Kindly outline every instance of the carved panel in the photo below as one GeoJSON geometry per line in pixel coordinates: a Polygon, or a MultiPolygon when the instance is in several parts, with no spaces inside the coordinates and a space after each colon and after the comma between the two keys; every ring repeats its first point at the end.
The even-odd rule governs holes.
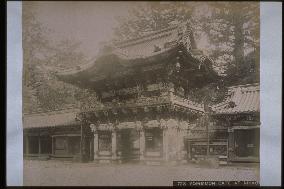
{"type": "Polygon", "coordinates": [[[136,128],[137,124],[136,122],[121,122],[123,123],[119,123],[117,126],[118,129],[123,129],[132,128],[136,128]]]}
{"type": "Polygon", "coordinates": [[[147,122],[146,121],[145,126],[149,128],[158,127],[160,126],[160,122],[159,122],[156,120],[152,120],[147,122]]]}

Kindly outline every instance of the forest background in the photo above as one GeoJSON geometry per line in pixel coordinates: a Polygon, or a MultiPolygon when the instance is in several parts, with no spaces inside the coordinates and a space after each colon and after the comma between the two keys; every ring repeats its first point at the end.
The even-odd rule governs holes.
{"type": "MultiPolygon", "coordinates": [[[[202,49],[204,53],[213,60],[213,68],[221,77],[220,81],[214,86],[198,89],[196,89],[194,98],[203,96],[199,94],[211,94],[210,99],[211,104],[217,103],[225,98],[226,90],[228,86],[253,83],[259,82],[259,3],[254,2],[150,2],[146,2],[141,6],[132,6],[126,10],[128,15],[115,18],[117,23],[113,29],[113,36],[104,42],[118,41],[138,37],[169,26],[187,21],[191,22],[194,35],[197,45],[206,42],[202,49]]],[[[23,13],[22,17],[23,27],[23,59],[24,64],[23,69],[23,112],[26,113],[42,111],[50,111],[72,107],[78,107],[83,103],[100,103],[97,99],[94,91],[84,90],[58,80],[54,74],[60,69],[68,69],[79,65],[88,64],[94,62],[96,58],[96,54],[90,57],[80,47],[82,42],[63,38],[59,40],[50,40],[48,33],[53,32],[45,23],[38,19],[39,12],[32,3],[26,2],[23,5],[23,13]]],[[[201,101],[204,99],[196,99],[194,100],[201,101]]]]}

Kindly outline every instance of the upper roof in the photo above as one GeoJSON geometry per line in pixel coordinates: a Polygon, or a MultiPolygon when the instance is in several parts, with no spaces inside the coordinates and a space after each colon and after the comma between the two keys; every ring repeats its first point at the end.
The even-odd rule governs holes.
{"type": "Polygon", "coordinates": [[[215,113],[216,114],[226,114],[247,113],[259,113],[260,111],[260,97],[259,90],[260,92],[259,83],[258,83],[253,84],[241,85],[229,87],[228,91],[228,95],[227,99],[223,102],[212,107],[212,109],[215,113]]]}
{"type": "Polygon", "coordinates": [[[79,125],[80,121],[76,120],[77,113],[81,110],[77,109],[64,109],[66,110],[62,110],[44,113],[25,114],[23,117],[23,127],[24,129],[31,128],[41,128],[59,126],[64,126],[79,125]]]}
{"type": "Polygon", "coordinates": [[[141,65],[147,63],[153,62],[160,59],[162,63],[171,60],[176,59],[178,53],[182,53],[189,63],[199,62],[194,66],[198,67],[203,63],[207,66],[212,66],[212,60],[205,56],[200,50],[196,49],[196,46],[191,28],[190,23],[182,23],[184,24],[174,25],[167,28],[150,33],[141,37],[124,41],[111,43],[103,47],[98,55],[98,58],[93,63],[82,66],[77,66],[76,68],[68,70],[62,70],[57,72],[57,76],[63,80],[69,81],[73,80],[73,84],[80,80],[85,80],[90,77],[92,81],[96,81],[103,80],[110,75],[114,76],[128,75],[131,71],[131,67],[135,65],[141,65]]]}
{"type": "Polygon", "coordinates": [[[159,54],[175,46],[180,42],[184,43],[185,45],[189,45],[191,49],[196,49],[196,47],[193,36],[192,37],[192,32],[189,25],[181,24],[183,25],[174,25],[164,29],[149,33],[145,35],[138,38],[128,40],[120,42],[114,43],[113,46],[115,50],[112,52],[126,59],[132,59],[149,57],[154,55],[159,54]]]}

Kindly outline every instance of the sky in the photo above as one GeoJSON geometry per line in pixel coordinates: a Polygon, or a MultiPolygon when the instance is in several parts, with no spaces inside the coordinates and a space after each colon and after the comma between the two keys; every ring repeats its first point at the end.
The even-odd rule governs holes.
{"type": "Polygon", "coordinates": [[[112,2],[108,1],[104,2],[97,1],[91,2],[81,2],[77,1],[72,2],[64,1],[59,2],[45,1],[40,2],[22,2],[28,4],[30,4],[32,9],[36,10],[37,15],[36,18],[44,26],[51,30],[48,37],[52,40],[57,41],[68,39],[73,40],[77,42],[81,42],[81,50],[85,53],[88,58],[94,58],[99,50],[100,43],[108,40],[113,34],[113,27],[117,26],[118,23],[116,18],[120,17],[124,17],[128,15],[128,10],[136,6],[141,6],[144,2],[112,2]]]}
{"type": "MultiPolygon", "coordinates": [[[[82,43],[79,50],[85,54],[87,58],[91,61],[95,59],[98,52],[102,45],[101,43],[107,41],[112,38],[114,30],[112,29],[118,25],[117,17],[127,17],[130,9],[137,7],[142,7],[146,2],[137,1],[129,1],[125,2],[119,1],[84,1],[86,2],[80,1],[41,1],[27,2],[27,1],[22,4],[27,4],[32,9],[36,11],[36,19],[45,27],[51,30],[48,34],[49,39],[53,41],[59,42],[66,39],[82,43]]],[[[196,39],[197,47],[207,55],[210,48],[209,40],[206,35],[201,35],[201,38],[196,39]]]]}
{"type": "MultiPolygon", "coordinates": [[[[143,6],[146,2],[136,1],[119,2],[111,1],[93,1],[95,2],[87,1],[83,2],[75,1],[42,1],[26,2],[23,4],[28,4],[30,8],[34,9],[37,13],[36,19],[44,26],[50,29],[53,32],[49,32],[49,39],[57,41],[68,39],[73,40],[76,42],[81,42],[81,50],[85,53],[88,58],[94,58],[98,52],[100,46],[100,43],[112,38],[113,32],[113,28],[118,25],[117,17],[127,17],[130,9],[143,6]]],[[[197,48],[208,48],[208,41],[204,36],[198,41],[197,48]]]]}

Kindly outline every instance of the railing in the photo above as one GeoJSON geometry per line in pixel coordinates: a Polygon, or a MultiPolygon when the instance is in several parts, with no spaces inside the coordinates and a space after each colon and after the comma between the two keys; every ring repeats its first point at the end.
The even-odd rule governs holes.
{"type": "Polygon", "coordinates": [[[106,98],[113,97],[116,95],[121,95],[134,94],[138,93],[141,89],[138,87],[133,87],[131,88],[126,88],[115,91],[102,92],[102,98],[106,98]]]}
{"type": "Polygon", "coordinates": [[[168,85],[161,82],[160,83],[152,84],[148,85],[147,87],[147,91],[150,91],[163,90],[168,88],[168,85]]]}
{"type": "Polygon", "coordinates": [[[82,110],[88,110],[86,111],[94,110],[98,111],[105,110],[121,108],[130,108],[139,107],[156,105],[170,103],[170,101],[169,96],[163,95],[162,96],[152,97],[142,97],[135,100],[131,100],[122,102],[107,102],[102,105],[98,106],[99,105],[94,105],[90,104],[82,108],[82,110]]]}
{"type": "Polygon", "coordinates": [[[141,87],[141,86],[121,89],[116,91],[112,91],[102,92],[102,98],[106,98],[113,97],[116,95],[124,95],[140,93],[144,91],[156,91],[160,90],[161,91],[167,89],[168,87],[167,85],[161,82],[162,83],[151,84],[147,86],[146,90],[143,90],[141,87]]]}
{"type": "MultiPolygon", "coordinates": [[[[189,100],[178,96],[171,93],[163,92],[165,93],[161,93],[161,95],[157,96],[146,97],[142,97],[125,101],[113,102],[105,102],[105,103],[101,105],[94,104],[94,105],[90,104],[84,105],[86,106],[81,109],[86,110],[104,110],[122,108],[128,108],[146,106],[151,106],[155,105],[171,103],[188,108],[194,110],[201,111],[199,112],[204,112],[204,109],[202,105],[189,100]]],[[[154,84],[147,86],[151,89],[148,90],[156,89],[159,90],[164,88],[165,86],[161,83],[159,84],[154,84]]],[[[124,89],[123,91],[132,92],[136,92],[135,89],[140,90],[136,87],[128,90],[124,89]]]]}

